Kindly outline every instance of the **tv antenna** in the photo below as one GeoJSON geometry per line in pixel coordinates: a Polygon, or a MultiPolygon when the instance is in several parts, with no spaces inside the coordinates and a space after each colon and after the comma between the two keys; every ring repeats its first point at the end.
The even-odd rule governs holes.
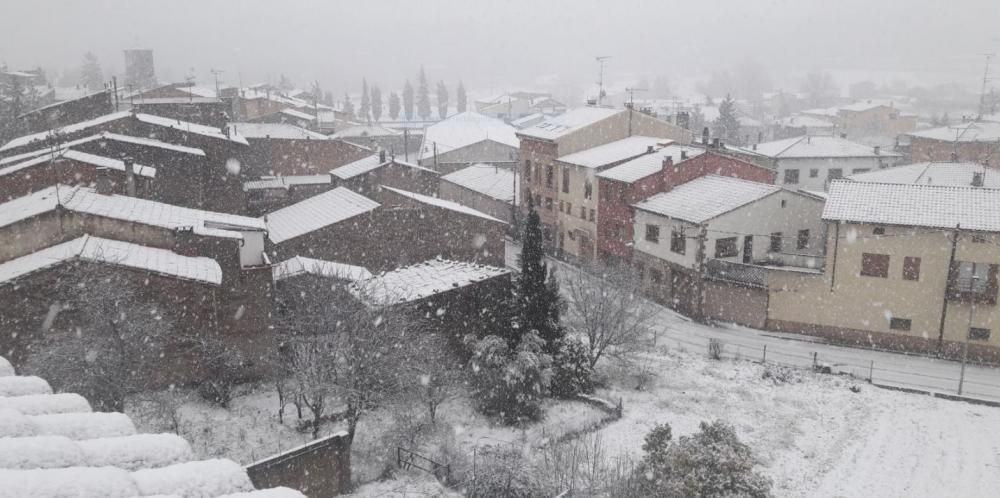
{"type": "Polygon", "coordinates": [[[216,97],[219,97],[219,90],[220,92],[219,83],[219,76],[225,72],[219,69],[211,68],[210,71],[214,78],[215,85],[216,97]]]}
{"type": "Polygon", "coordinates": [[[990,60],[996,54],[992,53],[986,53],[984,54],[980,54],[985,56],[985,67],[982,81],[980,98],[979,113],[980,120],[985,113],[986,115],[987,108],[986,95],[986,91],[988,83],[991,79],[989,75],[990,60]]]}
{"type": "Polygon", "coordinates": [[[612,57],[610,56],[597,56],[595,58],[599,65],[599,79],[598,83],[599,87],[599,91],[597,99],[597,105],[601,107],[604,98],[606,94],[604,90],[604,72],[606,61],[612,57]]]}

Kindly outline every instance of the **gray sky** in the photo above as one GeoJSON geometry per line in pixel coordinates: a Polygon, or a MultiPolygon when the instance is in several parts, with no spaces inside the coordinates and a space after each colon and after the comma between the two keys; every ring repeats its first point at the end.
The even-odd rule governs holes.
{"type": "Polygon", "coordinates": [[[465,80],[468,86],[486,89],[531,85],[537,77],[555,74],[568,81],[596,80],[595,55],[614,55],[608,70],[613,74],[665,74],[671,79],[737,64],[749,57],[779,77],[815,69],[876,73],[899,72],[946,73],[955,80],[974,82],[985,51],[1000,52],[1000,4],[995,0],[702,0],[698,1],[388,0],[318,1],[296,0],[180,0],[161,2],[130,0],[4,0],[0,25],[0,59],[12,66],[57,69],[78,65],[86,50],[97,54],[106,71],[122,72],[122,48],[143,47],[154,49],[158,75],[163,80],[181,80],[192,68],[200,80],[208,80],[209,67],[224,68],[226,84],[263,82],[284,72],[301,87],[313,79],[338,92],[359,86],[362,75],[382,83],[383,88],[398,87],[424,63],[430,79],[465,80]]]}

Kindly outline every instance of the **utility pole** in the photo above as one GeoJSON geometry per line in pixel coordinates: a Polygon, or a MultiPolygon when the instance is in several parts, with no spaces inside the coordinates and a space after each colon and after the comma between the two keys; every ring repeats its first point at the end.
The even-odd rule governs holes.
{"type": "Polygon", "coordinates": [[[981,87],[980,103],[978,117],[980,120],[986,113],[987,108],[986,97],[986,91],[987,85],[990,80],[989,75],[990,60],[996,54],[990,53],[985,54],[981,54],[985,56],[985,67],[981,87]]]}
{"type": "Polygon", "coordinates": [[[634,107],[634,93],[637,91],[648,91],[644,88],[631,88],[625,88],[629,95],[629,103],[625,106],[629,109],[628,132],[628,136],[632,136],[632,126],[634,107]]]}
{"type": "Polygon", "coordinates": [[[224,73],[224,71],[213,68],[210,71],[214,78],[216,97],[219,97],[220,88],[219,83],[219,76],[224,73]]]}
{"type": "Polygon", "coordinates": [[[965,331],[965,335],[963,343],[962,362],[961,366],[960,379],[958,389],[958,395],[962,395],[967,361],[969,336],[971,332],[975,309],[975,304],[974,285],[978,277],[975,272],[976,268],[976,263],[972,263],[969,287],[970,307],[967,330],[965,331]]]}
{"type": "Polygon", "coordinates": [[[599,87],[599,91],[597,101],[597,105],[600,106],[602,105],[605,94],[604,87],[604,72],[606,61],[612,57],[610,56],[597,56],[596,59],[599,65],[599,79],[598,83],[599,87]]]}
{"type": "Polygon", "coordinates": [[[707,234],[707,225],[703,224],[699,228],[697,239],[696,261],[697,273],[697,282],[696,311],[695,315],[697,320],[702,321],[704,320],[703,312],[705,292],[705,271],[707,252],[706,254],[707,234]]]}
{"type": "Polygon", "coordinates": [[[404,128],[403,132],[404,136],[404,157],[406,162],[409,162],[408,157],[408,149],[409,151],[408,145],[409,129],[405,127],[404,128]]]}

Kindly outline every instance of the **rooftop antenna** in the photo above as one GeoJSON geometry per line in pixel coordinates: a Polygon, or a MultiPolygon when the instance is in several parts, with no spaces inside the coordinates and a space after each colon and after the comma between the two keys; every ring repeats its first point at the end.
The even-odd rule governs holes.
{"type": "Polygon", "coordinates": [[[215,86],[216,97],[219,97],[219,92],[220,90],[219,85],[220,81],[219,80],[219,76],[225,72],[219,69],[211,68],[210,71],[214,78],[215,86]]]}
{"type": "Polygon", "coordinates": [[[986,91],[987,85],[991,78],[989,78],[989,72],[990,60],[996,54],[990,53],[980,54],[985,56],[985,67],[982,81],[981,90],[979,111],[979,115],[977,120],[982,118],[983,115],[986,114],[987,107],[986,98],[986,91]]]}
{"type": "Polygon", "coordinates": [[[632,136],[632,114],[634,110],[634,93],[637,91],[649,91],[644,88],[636,88],[630,87],[625,89],[629,95],[629,101],[626,105],[629,111],[628,136],[632,136]]]}
{"type": "Polygon", "coordinates": [[[605,93],[603,84],[604,80],[604,72],[606,61],[612,57],[610,56],[597,56],[595,58],[599,65],[599,79],[598,83],[599,87],[599,91],[597,101],[597,105],[601,107],[605,93]]]}

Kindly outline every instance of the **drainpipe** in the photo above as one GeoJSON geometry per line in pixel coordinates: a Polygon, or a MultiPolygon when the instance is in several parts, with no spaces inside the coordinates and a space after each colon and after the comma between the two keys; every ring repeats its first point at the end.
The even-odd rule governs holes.
{"type": "Polygon", "coordinates": [[[938,351],[940,352],[943,347],[943,339],[948,303],[948,299],[949,285],[951,281],[951,275],[954,265],[958,239],[960,231],[960,224],[957,224],[953,233],[948,268],[948,278],[946,281],[940,319],[938,343],[938,351]]]}

